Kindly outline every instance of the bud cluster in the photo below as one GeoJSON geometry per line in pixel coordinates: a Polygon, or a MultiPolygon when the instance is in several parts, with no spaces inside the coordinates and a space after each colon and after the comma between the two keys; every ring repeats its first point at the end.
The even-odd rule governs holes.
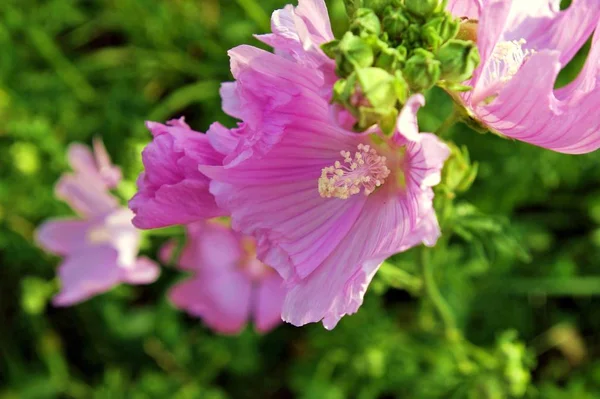
{"type": "Polygon", "coordinates": [[[470,78],[480,61],[477,47],[473,41],[457,38],[462,22],[445,11],[445,1],[435,0],[344,0],[351,20],[349,31],[340,39],[324,44],[323,49],[328,56],[336,61],[336,74],[340,78],[334,87],[333,102],[342,105],[356,120],[354,130],[363,131],[377,123],[385,133],[391,133],[399,110],[410,95],[428,90],[437,84],[446,87],[459,87],[460,83],[470,78]]]}

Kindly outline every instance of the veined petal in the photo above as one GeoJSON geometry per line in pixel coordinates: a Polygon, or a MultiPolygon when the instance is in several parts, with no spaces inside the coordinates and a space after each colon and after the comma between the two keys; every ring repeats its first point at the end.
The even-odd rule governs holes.
{"type": "Polygon", "coordinates": [[[590,36],[594,30],[600,18],[600,0],[575,0],[565,11],[560,11],[560,0],[528,0],[526,1],[512,1],[511,15],[503,40],[509,41],[524,39],[523,49],[531,49],[535,51],[556,50],[560,52],[560,61],[563,66],[567,64],[590,36]]]}
{"type": "Polygon", "coordinates": [[[560,152],[576,154],[590,152],[600,147],[600,115],[596,110],[600,102],[595,91],[587,95],[588,101],[580,101],[575,108],[567,102],[561,102],[554,96],[553,86],[561,67],[558,52],[544,51],[533,55],[493,102],[476,111],[482,121],[495,130],[506,136],[560,152]]]}
{"type": "Polygon", "coordinates": [[[417,218],[413,213],[418,212],[415,201],[408,201],[402,196],[391,197],[383,190],[372,194],[354,225],[342,241],[323,263],[309,276],[295,283],[288,290],[282,315],[284,320],[298,326],[313,322],[323,321],[324,326],[331,330],[344,315],[355,313],[361,305],[368,285],[383,260],[405,248],[405,241],[414,227],[406,222],[417,218]]]}

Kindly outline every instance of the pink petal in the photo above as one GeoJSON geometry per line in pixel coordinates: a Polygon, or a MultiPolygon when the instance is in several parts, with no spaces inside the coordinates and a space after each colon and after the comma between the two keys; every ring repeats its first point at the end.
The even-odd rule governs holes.
{"type": "Polygon", "coordinates": [[[482,0],[449,0],[446,9],[450,12],[457,17],[466,17],[470,19],[478,19],[481,12],[482,4],[482,0]]]}
{"type": "Polygon", "coordinates": [[[482,107],[476,111],[483,122],[503,135],[559,152],[576,154],[590,152],[600,147],[600,115],[597,111],[600,101],[596,92],[592,92],[579,99],[577,107],[567,102],[561,102],[553,95],[553,86],[561,67],[558,52],[543,51],[533,55],[493,102],[489,105],[482,107]]]}
{"type": "Polygon", "coordinates": [[[142,154],[145,170],[138,180],[139,191],[130,201],[129,205],[136,215],[132,222],[139,228],[153,228],[190,223],[198,220],[222,215],[222,211],[218,209],[212,196],[208,191],[209,179],[197,170],[199,164],[215,165],[222,163],[222,156],[211,147],[207,136],[190,130],[183,121],[174,121],[170,127],[149,121],[148,126],[155,138],[144,150],[142,154]]]}
{"type": "Polygon", "coordinates": [[[64,174],[55,186],[56,196],[66,202],[83,217],[96,217],[105,215],[115,209],[119,206],[117,199],[108,192],[105,187],[100,186],[93,181],[86,179],[86,175],[76,174],[64,174]]]}
{"type": "Polygon", "coordinates": [[[86,300],[100,293],[106,292],[121,282],[122,271],[117,264],[117,250],[107,245],[103,246],[89,247],[81,250],[66,257],[64,261],[59,267],[58,274],[61,284],[61,290],[59,294],[54,297],[53,302],[54,306],[69,306],[86,300]]]}
{"type": "Polygon", "coordinates": [[[93,141],[94,154],[98,171],[102,177],[108,188],[114,188],[118,185],[122,178],[121,169],[117,166],[113,165],[101,139],[95,138],[93,141]]]}
{"type": "Polygon", "coordinates": [[[286,294],[282,279],[276,273],[271,273],[259,283],[257,288],[253,311],[256,330],[262,333],[268,332],[282,322],[281,313],[284,300],[286,294]]]}
{"type": "Polygon", "coordinates": [[[525,39],[526,43],[524,48],[540,51],[545,50],[558,50],[561,54],[560,59],[561,65],[566,65],[589,38],[600,18],[600,0],[576,0],[565,11],[560,11],[560,0],[528,0],[526,1],[513,1],[511,14],[504,37],[506,41],[525,39]]]}
{"type": "Polygon", "coordinates": [[[264,262],[275,267],[284,278],[304,277],[312,272],[335,247],[341,238],[351,227],[365,201],[365,196],[355,196],[349,200],[323,199],[317,189],[321,169],[340,159],[339,150],[354,150],[361,141],[360,135],[347,135],[327,125],[307,124],[305,128],[297,130],[289,130],[281,143],[262,159],[253,159],[236,168],[200,168],[208,175],[216,180],[211,185],[211,191],[222,208],[231,212],[233,227],[248,235],[254,235],[257,239],[259,258],[264,262]]]}
{"type": "Polygon", "coordinates": [[[404,242],[414,227],[406,222],[417,218],[411,214],[416,211],[413,201],[407,201],[401,197],[389,198],[384,191],[379,191],[371,195],[359,217],[352,228],[332,253],[311,275],[295,284],[289,289],[284,304],[282,316],[285,321],[298,326],[313,322],[323,321],[324,326],[331,330],[344,315],[355,313],[362,303],[364,294],[370,281],[383,260],[405,248],[404,242]]]}
{"type": "Polygon", "coordinates": [[[87,232],[91,225],[89,221],[73,219],[52,219],[42,224],[36,231],[36,240],[41,247],[48,251],[61,255],[69,254],[78,250],[87,245],[87,232]]]}
{"type": "Polygon", "coordinates": [[[201,275],[178,284],[173,287],[169,294],[169,298],[175,306],[194,316],[199,317],[212,329],[223,334],[236,334],[242,331],[250,316],[251,283],[241,271],[235,271],[206,276],[201,275]]]}
{"type": "Polygon", "coordinates": [[[419,141],[421,136],[418,125],[417,113],[420,108],[425,105],[425,99],[423,95],[418,94],[410,97],[400,112],[396,125],[395,141],[401,142],[403,138],[412,141],[419,141]]]}
{"type": "Polygon", "coordinates": [[[147,284],[155,282],[160,274],[160,267],[153,261],[146,257],[139,257],[136,261],[133,267],[123,269],[123,278],[125,282],[132,284],[147,284]]]}

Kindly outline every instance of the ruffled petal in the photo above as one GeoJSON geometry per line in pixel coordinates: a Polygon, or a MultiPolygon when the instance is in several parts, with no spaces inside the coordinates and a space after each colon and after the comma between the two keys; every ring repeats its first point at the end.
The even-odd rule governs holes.
{"type": "Polygon", "coordinates": [[[328,120],[328,102],[318,94],[324,79],[319,74],[315,74],[313,69],[307,68],[271,53],[249,46],[239,46],[230,51],[232,73],[236,79],[235,86],[226,86],[225,93],[226,109],[236,114],[235,116],[243,120],[237,129],[233,129],[231,134],[239,139],[236,148],[223,160],[226,165],[235,166],[251,156],[264,156],[280,139],[285,129],[295,118],[300,117],[322,120],[328,120]]]}
{"type": "Polygon", "coordinates": [[[36,240],[41,247],[48,251],[61,255],[72,253],[88,245],[87,240],[87,235],[88,229],[92,226],[92,222],[83,220],[73,219],[52,219],[42,224],[36,231],[36,240]]]}
{"type": "Polygon", "coordinates": [[[481,120],[491,128],[506,136],[559,152],[575,154],[590,152],[600,147],[600,115],[597,111],[600,101],[596,92],[589,93],[574,106],[568,102],[561,102],[554,96],[553,86],[561,67],[558,52],[544,51],[533,55],[493,102],[475,110],[481,120]]]}
{"type": "Polygon", "coordinates": [[[223,334],[237,334],[243,329],[250,316],[250,305],[252,289],[251,281],[240,271],[222,273],[215,275],[199,275],[174,286],[168,296],[175,306],[194,316],[199,317],[212,329],[223,334]]]}
{"type": "Polygon", "coordinates": [[[287,58],[292,59],[300,64],[306,65],[320,70],[327,74],[334,74],[335,63],[324,54],[320,48],[321,45],[334,39],[329,20],[327,9],[323,0],[301,0],[296,8],[290,5],[273,13],[271,20],[272,34],[259,35],[255,37],[274,48],[277,54],[287,58]]]}
{"type": "Polygon", "coordinates": [[[96,295],[107,291],[121,282],[122,275],[122,271],[117,262],[118,253],[115,249],[108,245],[88,247],[81,250],[66,257],[63,263],[59,266],[58,274],[61,284],[61,290],[53,299],[54,306],[69,306],[86,300],[96,295]]]}
{"type": "Polygon", "coordinates": [[[283,282],[280,276],[274,273],[270,273],[260,282],[256,290],[255,295],[253,314],[256,330],[262,333],[268,332],[282,322],[281,314],[282,308],[286,293],[283,282]]]}
{"type": "Polygon", "coordinates": [[[449,0],[447,6],[447,11],[451,12],[454,16],[459,17],[466,17],[470,19],[478,20],[481,12],[482,4],[482,0],[449,0]]]}
{"type": "Polygon", "coordinates": [[[223,214],[208,191],[209,179],[197,170],[199,164],[220,165],[224,156],[213,149],[206,135],[190,130],[183,121],[170,121],[170,126],[149,122],[148,127],[155,138],[144,150],[142,154],[145,171],[138,179],[138,193],[131,199],[129,205],[136,215],[132,222],[139,228],[155,228],[178,224],[186,224],[199,220],[219,216],[223,214]]]}
{"type": "Polygon", "coordinates": [[[565,11],[560,11],[560,0],[529,0],[525,1],[512,1],[511,16],[507,25],[507,29],[502,38],[507,41],[525,39],[524,48],[536,51],[551,50],[556,50],[560,52],[560,61],[563,66],[567,64],[591,35],[600,18],[600,0],[575,0],[565,11]]]}
{"type": "Polygon", "coordinates": [[[414,227],[409,221],[417,218],[416,202],[403,196],[390,197],[383,189],[371,195],[360,215],[348,233],[336,248],[311,275],[299,281],[289,288],[284,304],[282,316],[285,321],[298,326],[313,322],[323,321],[324,326],[331,330],[344,315],[355,313],[362,303],[364,294],[368,285],[379,266],[386,258],[402,250],[405,246],[404,242],[414,227]]]}

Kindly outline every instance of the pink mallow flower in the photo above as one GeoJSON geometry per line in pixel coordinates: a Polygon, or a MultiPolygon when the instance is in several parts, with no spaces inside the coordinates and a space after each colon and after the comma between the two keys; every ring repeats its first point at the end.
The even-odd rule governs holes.
{"type": "Polygon", "coordinates": [[[240,46],[230,51],[232,73],[237,81],[224,84],[222,92],[224,111],[244,121],[231,130],[215,123],[207,133],[214,147],[225,155],[223,166],[200,165],[200,170],[213,179],[209,190],[215,195],[218,205],[230,213],[233,229],[256,238],[258,258],[276,269],[285,280],[287,292],[282,313],[284,320],[296,325],[320,321],[331,330],[344,315],[356,312],[362,303],[367,287],[382,262],[388,257],[418,244],[434,245],[440,234],[439,226],[432,206],[433,186],[440,182],[440,172],[450,150],[435,135],[419,132],[415,114],[425,99],[420,95],[411,97],[399,115],[396,132],[389,137],[376,130],[362,135],[346,130],[333,120],[329,102],[335,78],[318,46],[333,39],[325,5],[322,0],[300,0],[298,8],[287,7],[273,15],[273,34],[268,42],[276,47],[274,54],[249,46],[240,46]]]}
{"type": "Polygon", "coordinates": [[[147,122],[147,126],[153,137],[153,141],[143,150],[142,159],[146,170],[138,178],[138,193],[130,200],[129,205],[135,214],[133,221],[134,225],[142,229],[157,228],[177,224],[187,224],[195,221],[223,215],[222,211],[216,205],[213,197],[209,192],[209,179],[198,170],[198,164],[222,164],[223,156],[212,148],[206,135],[191,130],[184,119],[168,121],[166,125],[154,122],[147,122]]]}
{"type": "Polygon", "coordinates": [[[475,118],[491,130],[505,136],[563,153],[579,154],[594,151],[600,147],[600,93],[598,86],[600,79],[600,0],[575,0],[568,9],[560,11],[560,0],[450,0],[447,8],[456,15],[478,20],[477,42],[482,62],[471,80],[465,83],[473,87],[472,91],[460,94],[459,99],[475,118]],[[591,35],[596,28],[591,50],[584,68],[575,81],[560,89],[554,89],[557,76],[561,70],[573,57],[591,35]]]}
{"type": "Polygon", "coordinates": [[[109,290],[120,283],[145,284],[155,281],[159,274],[159,267],[146,257],[137,257],[140,238],[139,232],[131,223],[133,213],[128,209],[120,206],[118,200],[109,192],[109,188],[115,187],[121,179],[120,169],[112,164],[101,141],[94,141],[94,155],[86,146],[79,144],[72,144],[68,151],[68,159],[75,172],[63,175],[56,186],[56,196],[66,202],[79,214],[79,218],[52,219],[42,224],[35,234],[40,247],[65,258],[57,271],[62,286],[60,293],[54,297],[53,304],[57,306],[68,306],[85,300],[95,295],[109,290]]]}
{"type": "MultiPolygon", "coordinates": [[[[174,305],[194,316],[199,317],[212,329],[223,334],[238,334],[252,317],[256,329],[261,333],[267,332],[281,323],[281,310],[285,293],[281,277],[272,269],[260,262],[256,257],[254,240],[249,237],[243,237],[218,221],[195,222],[187,226],[188,240],[177,263],[181,269],[191,272],[193,276],[174,286],[170,291],[169,296],[174,305]]],[[[167,263],[173,254],[174,243],[167,243],[161,251],[161,258],[167,263]]]]}

